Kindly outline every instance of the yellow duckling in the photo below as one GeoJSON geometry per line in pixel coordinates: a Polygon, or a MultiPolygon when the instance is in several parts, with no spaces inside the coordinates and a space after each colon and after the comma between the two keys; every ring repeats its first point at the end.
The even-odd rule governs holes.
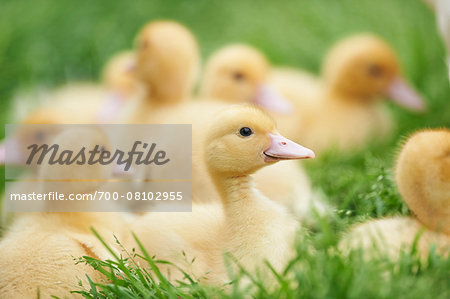
{"type": "Polygon", "coordinates": [[[292,104],[279,95],[276,90],[267,84],[270,67],[268,61],[261,52],[249,46],[241,44],[236,44],[221,49],[211,56],[206,66],[201,86],[200,96],[209,99],[217,99],[232,103],[252,103],[259,106],[264,109],[269,111],[287,114],[292,112],[292,104]]]}
{"type": "MultiPolygon", "coordinates": [[[[37,113],[42,114],[44,110],[50,111],[55,114],[61,114],[65,116],[71,116],[66,120],[62,119],[63,123],[75,123],[79,124],[88,123],[98,123],[98,112],[102,106],[103,102],[108,96],[108,90],[98,84],[90,82],[74,82],[62,85],[50,90],[46,90],[40,93],[33,91],[23,94],[19,94],[14,100],[15,104],[18,108],[15,110],[21,110],[19,114],[14,111],[14,115],[21,115],[14,121],[19,122],[26,118],[31,114],[37,113]]],[[[60,116],[50,116],[50,113],[47,117],[55,118],[60,116]]]]}
{"type": "MultiPolygon", "coordinates": [[[[7,165],[11,166],[24,165],[28,154],[27,145],[36,143],[39,144],[48,142],[58,133],[61,128],[60,126],[39,126],[31,127],[26,125],[54,125],[67,123],[74,124],[80,120],[75,113],[54,107],[48,106],[35,109],[19,122],[26,127],[19,126],[15,132],[5,138],[0,144],[0,165],[7,165]]],[[[21,192],[27,189],[27,184],[22,184],[19,182],[14,185],[14,190],[21,192]]],[[[5,225],[9,222],[13,215],[8,215],[4,214],[0,224],[5,225]]],[[[33,167],[31,173],[25,174],[25,178],[31,175],[36,175],[37,168],[33,167]]]]}
{"type": "Polygon", "coordinates": [[[191,265],[184,264],[183,268],[199,277],[206,276],[208,283],[223,283],[227,278],[223,257],[223,253],[230,253],[249,271],[257,271],[263,266],[262,262],[265,258],[278,270],[282,269],[290,257],[297,224],[282,206],[264,196],[254,187],[251,175],[259,169],[282,160],[314,158],[313,152],[281,136],[276,130],[274,121],[266,114],[254,106],[240,105],[226,108],[215,115],[212,122],[208,125],[203,143],[206,164],[219,198],[207,200],[212,204],[195,206],[192,213],[155,213],[148,214],[137,220],[132,228],[149,251],[159,259],[170,258],[180,264],[184,258],[180,252],[184,251],[189,260],[195,257],[195,262],[191,265]],[[165,240],[161,235],[168,236],[165,240]]]}
{"type": "Polygon", "coordinates": [[[134,52],[129,51],[127,52],[122,52],[112,57],[104,67],[101,85],[93,82],[74,82],[62,85],[54,89],[40,92],[37,90],[22,94],[17,95],[14,100],[15,108],[14,114],[22,116],[18,118],[27,118],[31,114],[38,114],[42,115],[47,112],[47,117],[53,119],[57,118],[61,119],[61,124],[66,123],[106,123],[114,121],[117,117],[126,100],[136,97],[142,94],[142,89],[136,76],[134,52]],[[31,105],[37,102],[37,105],[31,105]]]}
{"type": "MultiPolygon", "coordinates": [[[[78,282],[82,281],[85,287],[89,285],[86,274],[94,281],[99,281],[101,277],[99,273],[83,263],[76,265],[74,258],[86,256],[102,259],[111,258],[103,246],[90,232],[89,227],[94,227],[106,237],[108,242],[114,246],[112,232],[120,236],[124,224],[120,213],[63,213],[56,212],[52,213],[18,213],[14,222],[0,242],[0,293],[2,298],[35,298],[39,289],[41,296],[46,298],[55,295],[61,298],[71,296],[69,291],[78,289],[78,282]]],[[[99,189],[101,183],[97,180],[105,170],[97,165],[86,167],[75,165],[63,167],[44,163],[38,172],[38,177],[42,184],[42,193],[55,190],[54,178],[81,178],[86,181],[73,182],[65,186],[70,189],[63,189],[64,193],[89,193],[99,189]]],[[[106,142],[104,136],[88,129],[75,129],[68,131],[62,132],[52,141],[66,148],[75,142],[84,142],[87,147],[106,142]]]]}
{"type": "Polygon", "coordinates": [[[48,113],[47,117],[54,119],[57,118],[61,119],[61,124],[67,124],[74,123],[78,124],[87,123],[108,123],[114,121],[117,117],[126,100],[137,97],[143,93],[135,74],[135,61],[133,52],[123,52],[113,57],[106,65],[103,72],[102,84],[91,82],[72,82],[57,87],[53,89],[41,91],[37,90],[33,90],[27,93],[20,93],[13,99],[14,107],[14,115],[19,115],[19,120],[29,117],[30,114],[41,114],[48,113]],[[57,115],[62,113],[62,117],[57,115]]]}
{"type": "MultiPolygon", "coordinates": [[[[36,142],[43,142],[47,140],[51,134],[56,133],[53,131],[59,128],[55,127],[52,131],[50,127],[44,128],[37,127],[33,130],[29,127],[25,130],[21,130],[20,127],[15,136],[9,136],[0,143],[0,165],[8,164],[22,164],[26,154],[23,152],[24,148],[20,145],[28,144],[32,144],[36,142]],[[8,161],[6,161],[6,149],[8,146],[9,152],[8,161]],[[50,130],[46,133],[45,129],[50,130]]],[[[53,125],[66,123],[70,123],[72,124],[77,123],[78,118],[73,114],[55,107],[43,107],[34,110],[25,117],[20,123],[25,125],[36,124],[49,124],[53,125]]]]}
{"type": "MultiPolygon", "coordinates": [[[[285,124],[280,132],[284,134],[290,129],[288,123],[296,123],[297,113],[293,109],[292,104],[279,95],[267,82],[270,69],[269,63],[261,52],[247,45],[237,44],[225,47],[214,53],[207,63],[202,81],[200,95],[202,99],[213,100],[221,100],[227,103],[251,103],[259,106],[272,114],[275,118],[278,124],[285,124]]],[[[285,163],[280,163],[272,167],[262,169],[254,175],[257,186],[268,197],[287,206],[298,217],[304,219],[311,215],[311,208],[315,208],[321,212],[325,212],[326,207],[313,192],[307,175],[295,161],[290,161],[285,163]]]]}
{"type": "MultiPolygon", "coordinates": [[[[295,127],[297,132],[293,132],[290,138],[298,138],[306,145],[318,151],[334,146],[343,151],[361,147],[371,138],[380,139],[386,137],[392,129],[392,122],[387,112],[380,103],[379,98],[387,97],[399,104],[415,111],[423,111],[425,106],[420,96],[402,79],[397,59],[393,51],[386,42],[368,33],[349,37],[336,44],[329,52],[323,65],[322,75],[320,79],[305,73],[290,69],[278,69],[273,71],[270,82],[287,98],[291,100],[298,111],[302,113],[295,127]]],[[[283,133],[283,125],[279,130],[283,133]]]]}
{"type": "MultiPolygon", "coordinates": [[[[39,109],[43,107],[59,111],[64,114],[70,114],[71,123],[106,123],[118,120],[135,123],[145,123],[149,115],[157,106],[174,103],[187,99],[193,87],[199,62],[197,45],[194,37],[185,27],[177,23],[168,21],[157,21],[149,24],[143,28],[138,37],[138,48],[135,54],[128,52],[122,53],[112,58],[105,68],[103,79],[103,86],[88,82],[79,82],[67,84],[41,94],[35,92],[17,96],[15,102],[18,110],[25,110],[27,115],[31,109],[25,107],[36,101],[40,102],[39,109]],[[135,97],[141,99],[134,102],[122,113],[123,99],[135,97]],[[143,97],[144,89],[147,94],[143,97]],[[144,80],[142,87],[140,81],[144,80]]],[[[70,123],[66,119],[63,123],[70,123]]]]}
{"type": "Polygon", "coordinates": [[[411,137],[405,145],[398,158],[396,170],[396,179],[400,193],[417,219],[423,224],[430,229],[450,235],[450,130],[446,129],[439,130],[429,130],[418,133],[411,137]]]}
{"type": "Polygon", "coordinates": [[[199,56],[197,44],[195,38],[189,30],[180,24],[169,21],[156,21],[150,23],[143,28],[138,35],[137,39],[136,60],[136,73],[138,77],[142,82],[146,91],[146,95],[138,100],[132,102],[125,112],[122,121],[129,123],[149,123],[149,119],[152,119],[152,115],[157,114],[158,109],[171,108],[174,104],[178,104],[184,100],[188,99],[193,88],[198,70],[199,62],[199,56]]]}
{"type": "Polygon", "coordinates": [[[406,142],[398,158],[396,169],[396,179],[400,193],[412,212],[413,217],[399,217],[370,221],[357,226],[343,239],[342,245],[344,249],[359,247],[369,250],[374,247],[393,257],[397,257],[401,249],[410,249],[417,237],[417,249],[422,257],[426,257],[432,244],[436,246],[437,252],[445,256],[449,256],[450,250],[450,131],[446,129],[438,129],[436,130],[427,130],[416,133],[406,142]]]}
{"type": "MultiPolygon", "coordinates": [[[[127,100],[142,96],[143,92],[136,75],[136,58],[132,51],[119,53],[111,58],[104,67],[102,77],[102,84],[86,82],[78,82],[66,84],[59,87],[46,93],[43,106],[52,109],[59,109],[60,113],[70,113],[72,123],[110,123],[115,121],[118,117],[127,100]]],[[[69,123],[68,119],[61,123],[69,123]]]]}
{"type": "MultiPolygon", "coordinates": [[[[103,73],[103,82],[104,88],[90,83],[73,83],[62,86],[44,94],[40,97],[47,99],[42,100],[41,106],[31,110],[19,122],[23,124],[76,124],[104,122],[111,122],[117,117],[126,100],[138,94],[139,86],[135,73],[135,58],[132,51],[119,53],[110,60],[105,67],[103,73]]],[[[0,164],[5,164],[5,147],[7,142],[15,143],[20,142],[42,141],[45,137],[46,133],[41,131],[31,132],[27,129],[26,136],[17,136],[8,140],[3,141],[0,145],[0,164]]],[[[13,156],[9,156],[9,162],[18,163],[20,158],[20,151],[12,152],[13,156]]],[[[30,101],[30,99],[19,98],[15,101],[30,101]]]]}
{"type": "MultiPolygon", "coordinates": [[[[37,298],[38,288],[41,298],[50,298],[51,294],[61,298],[76,297],[69,292],[79,288],[78,283],[80,279],[85,287],[89,285],[85,275],[87,274],[94,281],[99,281],[100,277],[98,272],[94,271],[91,267],[81,263],[76,266],[74,258],[84,256],[105,258],[107,255],[93,251],[92,246],[96,241],[91,236],[82,234],[83,238],[77,232],[66,234],[67,222],[71,222],[72,216],[59,214],[58,220],[53,214],[30,213],[27,217],[19,218],[8,231],[0,242],[0,272],[2,276],[0,283],[0,293],[2,298],[37,298]]],[[[85,222],[92,223],[92,217],[77,217],[75,222],[79,224],[85,222]]]]}
{"type": "Polygon", "coordinates": [[[99,115],[98,116],[100,122],[105,123],[110,123],[116,121],[127,101],[144,95],[136,73],[136,59],[134,51],[123,51],[113,56],[107,63],[103,69],[102,76],[102,82],[104,87],[108,92],[103,104],[98,111],[99,115]]]}
{"type": "Polygon", "coordinates": [[[110,59],[106,65],[103,70],[102,77],[102,81],[106,88],[115,92],[121,97],[125,99],[129,98],[136,90],[138,87],[138,82],[136,74],[136,59],[134,51],[124,51],[115,55],[110,59]]]}

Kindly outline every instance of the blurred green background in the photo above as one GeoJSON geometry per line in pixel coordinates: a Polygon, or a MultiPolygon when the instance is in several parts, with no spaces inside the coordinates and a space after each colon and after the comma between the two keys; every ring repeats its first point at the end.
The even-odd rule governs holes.
{"type": "Polygon", "coordinates": [[[118,51],[132,47],[135,34],[143,24],[151,20],[165,18],[177,20],[185,24],[196,34],[204,57],[219,47],[232,42],[247,42],[261,49],[274,64],[301,67],[317,73],[326,50],[339,38],[355,32],[368,31],[377,33],[386,39],[397,51],[407,76],[429,100],[433,117],[414,119],[403,113],[399,116],[402,123],[406,121],[421,125],[442,125],[441,120],[446,119],[449,125],[449,109],[443,109],[442,105],[449,107],[448,101],[443,100],[449,92],[445,74],[444,51],[436,32],[433,12],[419,0],[333,0],[221,1],[198,0],[194,1],[165,0],[106,1],[44,0],[31,2],[23,0],[2,0],[0,4],[0,88],[2,111],[4,118],[9,100],[17,88],[38,85],[50,86],[76,79],[96,79],[102,66],[110,56],[118,51]]]}

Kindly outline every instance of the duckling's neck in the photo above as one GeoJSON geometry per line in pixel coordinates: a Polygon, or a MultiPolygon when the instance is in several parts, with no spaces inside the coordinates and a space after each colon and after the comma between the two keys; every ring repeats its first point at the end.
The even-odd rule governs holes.
{"type": "Polygon", "coordinates": [[[180,97],[176,96],[172,97],[170,96],[166,96],[154,95],[152,94],[147,97],[147,101],[149,101],[156,105],[162,106],[165,105],[170,105],[177,104],[181,102],[184,102],[182,101],[188,97],[180,97]]]}
{"type": "MultiPolygon", "coordinates": [[[[273,212],[275,207],[273,207],[274,203],[257,190],[254,186],[253,179],[250,175],[243,175],[241,176],[213,176],[213,179],[222,201],[225,216],[228,220],[228,223],[234,223],[234,227],[247,227],[252,226],[252,219],[257,218],[261,215],[271,211],[273,212]],[[242,223],[239,226],[238,223],[242,223]]],[[[257,222],[255,222],[257,226],[261,225],[257,222]]]]}
{"type": "Polygon", "coordinates": [[[332,103],[350,106],[372,106],[376,102],[374,97],[367,95],[363,95],[359,93],[355,92],[351,92],[350,90],[344,90],[340,87],[332,84],[326,88],[324,93],[324,97],[328,103],[332,103]]]}
{"type": "Polygon", "coordinates": [[[172,85],[170,89],[159,87],[154,85],[156,84],[148,83],[147,86],[147,101],[154,103],[156,105],[175,104],[179,103],[188,98],[189,92],[183,88],[173,88],[172,85]]]}
{"type": "Polygon", "coordinates": [[[214,182],[221,198],[223,204],[225,208],[231,208],[235,206],[235,205],[239,205],[239,201],[246,200],[251,200],[255,195],[255,191],[253,187],[253,180],[251,176],[247,175],[236,176],[216,175],[214,178],[214,182]]]}
{"type": "Polygon", "coordinates": [[[224,224],[224,236],[225,244],[224,251],[232,253],[233,256],[238,259],[243,267],[251,271],[259,267],[263,259],[269,259],[274,266],[279,271],[284,268],[285,262],[289,259],[297,225],[293,219],[286,213],[284,209],[277,204],[266,197],[253,187],[252,178],[248,176],[215,177],[214,181],[222,199],[225,219],[224,224]]]}

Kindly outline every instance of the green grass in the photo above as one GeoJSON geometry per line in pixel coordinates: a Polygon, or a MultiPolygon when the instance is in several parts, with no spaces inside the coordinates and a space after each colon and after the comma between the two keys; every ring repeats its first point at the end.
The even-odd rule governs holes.
{"type": "MultiPolygon", "coordinates": [[[[251,296],[255,298],[418,298],[448,298],[450,293],[448,288],[449,282],[450,259],[443,259],[432,251],[426,260],[420,260],[414,250],[404,252],[396,262],[380,257],[369,260],[365,259],[361,251],[356,251],[347,256],[331,252],[330,248],[334,248],[335,235],[327,235],[328,240],[333,240],[333,244],[324,245],[319,235],[305,234],[300,236],[297,247],[297,255],[281,273],[276,273],[268,263],[266,269],[275,283],[270,285],[241,269],[230,275],[230,283],[215,287],[204,285],[183,271],[185,279],[172,282],[160,274],[158,265],[169,262],[154,260],[136,239],[144,255],[139,255],[135,252],[126,252],[122,247],[122,255],[118,254],[105,244],[114,259],[103,261],[86,256],[79,259],[78,263],[86,263],[105,275],[105,281],[95,283],[89,280],[89,285],[82,285],[72,293],[82,294],[85,298],[189,298],[238,298],[251,296]],[[149,263],[149,267],[142,267],[136,260],[136,256],[149,263]],[[249,285],[242,285],[243,278],[252,281],[249,285]]],[[[227,259],[231,264],[233,259],[227,259]]],[[[102,240],[100,236],[94,231],[97,236],[102,240]]]]}
{"type": "MultiPolygon", "coordinates": [[[[322,189],[331,203],[337,207],[334,217],[324,219],[316,231],[305,238],[298,248],[298,258],[275,290],[263,290],[257,287],[250,292],[257,298],[272,295],[277,297],[336,298],[450,298],[450,262],[431,255],[428,265],[420,263],[414,254],[406,255],[397,263],[386,261],[363,262],[357,254],[348,259],[332,253],[341,233],[353,223],[389,215],[409,213],[398,194],[392,179],[392,170],[399,144],[410,133],[420,128],[450,126],[450,92],[445,64],[445,51],[436,31],[434,15],[421,1],[389,0],[347,0],[209,1],[205,0],[175,1],[162,0],[144,1],[66,1],[46,0],[33,2],[20,0],[1,0],[0,6],[0,118],[5,123],[14,118],[9,111],[11,98],[17,90],[43,86],[53,86],[74,80],[96,80],[105,61],[115,52],[132,47],[135,33],[148,20],[167,18],[177,20],[185,24],[197,35],[203,58],[219,47],[232,42],[245,42],[260,48],[274,64],[300,67],[315,73],[319,71],[322,58],[330,46],[341,37],[358,32],[374,32],[385,38],[397,52],[406,76],[427,99],[429,110],[426,115],[415,115],[389,104],[397,122],[397,129],[392,139],[382,144],[371,144],[363,151],[347,156],[326,153],[313,162],[304,163],[316,187],[322,189]],[[313,253],[306,249],[311,245],[316,249],[313,253]]],[[[177,287],[147,283],[145,287],[154,290],[131,293],[130,298],[162,295],[166,297],[205,297],[209,295],[228,297],[222,290],[201,288],[194,281],[177,287]]],[[[109,294],[122,295],[135,287],[137,282],[124,276],[120,291],[111,286],[109,294]]],[[[245,291],[232,289],[231,296],[240,297],[245,291]]],[[[132,275],[141,275],[146,269],[139,269],[132,275]]],[[[94,294],[90,298],[102,298],[94,294]]]]}

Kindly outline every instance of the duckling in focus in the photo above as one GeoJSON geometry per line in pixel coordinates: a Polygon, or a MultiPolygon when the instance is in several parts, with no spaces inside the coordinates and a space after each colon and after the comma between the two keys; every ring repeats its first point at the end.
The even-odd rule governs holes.
{"type": "MultiPolygon", "coordinates": [[[[335,45],[328,54],[323,65],[322,78],[317,78],[300,71],[289,69],[277,69],[272,72],[270,82],[287,98],[291,100],[297,110],[302,113],[294,127],[299,132],[294,132],[287,137],[300,139],[306,145],[317,151],[322,151],[332,146],[342,151],[357,149],[365,145],[370,138],[381,139],[386,138],[392,130],[392,120],[385,108],[380,103],[379,99],[386,97],[401,105],[414,111],[422,111],[426,108],[423,100],[406,82],[401,75],[397,59],[393,51],[386,42],[371,34],[361,34],[346,38],[335,45]]],[[[280,122],[280,131],[283,132],[284,126],[280,122]]]]}
{"type": "Polygon", "coordinates": [[[168,21],[155,21],[146,25],[140,32],[137,38],[136,61],[136,74],[144,86],[146,95],[131,103],[122,116],[122,121],[129,123],[149,123],[149,119],[152,119],[152,115],[157,114],[158,109],[170,108],[175,105],[180,103],[189,98],[194,85],[199,65],[199,56],[197,44],[194,36],[188,29],[179,23],[168,21]]]}
{"type": "MultiPolygon", "coordinates": [[[[246,45],[236,44],[224,48],[214,53],[207,63],[202,81],[200,96],[209,100],[221,100],[227,103],[252,103],[271,113],[278,123],[295,123],[299,113],[293,110],[292,104],[282,97],[267,83],[270,66],[263,54],[256,49],[246,45]]],[[[314,208],[321,213],[326,212],[326,206],[313,191],[308,177],[301,167],[294,161],[283,162],[268,168],[264,168],[254,174],[256,184],[261,191],[268,197],[287,206],[297,217],[303,220],[311,216],[311,209],[314,208]]],[[[281,134],[287,133],[285,129],[281,134]]]]}
{"type": "MultiPolygon", "coordinates": [[[[308,223],[314,225],[313,210],[322,216],[330,211],[330,207],[325,203],[320,195],[316,193],[312,189],[309,179],[301,167],[293,161],[288,161],[284,163],[280,163],[269,168],[263,168],[254,174],[255,182],[259,190],[265,195],[273,200],[286,206],[292,214],[303,221],[312,222],[308,223]]],[[[205,165],[203,157],[204,155],[202,145],[205,129],[205,123],[213,121],[216,113],[230,105],[225,102],[213,101],[195,101],[174,107],[163,114],[159,110],[159,117],[157,123],[176,124],[192,124],[192,168],[193,188],[192,186],[194,204],[205,203],[218,198],[217,192],[205,165]]]]}
{"type": "Polygon", "coordinates": [[[267,60],[261,52],[249,46],[241,44],[236,44],[221,49],[214,54],[212,56],[207,63],[201,86],[200,96],[209,99],[217,99],[232,103],[253,103],[268,111],[284,114],[288,114],[292,112],[292,104],[281,96],[278,92],[267,83],[270,66],[267,60]]]}
{"type": "Polygon", "coordinates": [[[203,139],[204,155],[208,171],[217,189],[218,199],[209,199],[210,204],[194,206],[192,213],[166,213],[148,214],[137,220],[132,228],[149,252],[158,259],[179,256],[175,263],[181,263],[183,259],[181,252],[184,251],[189,259],[195,258],[193,265],[183,265],[183,268],[198,277],[206,277],[208,283],[222,283],[228,278],[223,259],[223,253],[231,253],[248,271],[257,272],[263,267],[262,263],[265,258],[278,270],[283,269],[291,254],[295,234],[298,224],[286,211],[282,206],[264,196],[254,187],[251,175],[259,169],[282,160],[314,158],[313,152],[281,136],[276,130],[274,121],[266,114],[256,107],[245,105],[234,106],[224,109],[214,116],[212,122],[208,125],[203,139]],[[170,236],[161,242],[161,235],[170,236]]]}
{"type": "Polygon", "coordinates": [[[398,158],[396,169],[396,180],[400,193],[412,212],[413,217],[397,217],[371,221],[359,225],[352,229],[344,238],[340,246],[344,249],[361,247],[367,250],[375,248],[388,255],[395,258],[399,255],[401,249],[410,249],[417,237],[417,249],[422,257],[427,258],[431,245],[436,245],[436,251],[444,256],[448,256],[450,252],[450,130],[446,129],[424,130],[415,134],[406,142],[398,158]]]}
{"type": "MultiPolygon", "coordinates": [[[[42,297],[48,297],[55,295],[61,298],[71,296],[70,291],[78,289],[78,281],[82,282],[85,287],[89,285],[86,274],[94,281],[99,281],[103,278],[100,273],[84,263],[76,264],[74,259],[83,256],[87,256],[99,259],[111,258],[104,246],[91,234],[89,228],[93,227],[106,237],[106,241],[114,248],[115,244],[112,232],[120,238],[124,223],[121,213],[83,213],[69,212],[63,213],[32,212],[17,214],[13,223],[3,238],[0,242],[0,298],[34,298],[39,290],[42,297]]],[[[82,179],[86,181],[68,182],[59,191],[65,194],[72,193],[89,193],[100,188],[99,178],[103,178],[104,169],[97,164],[83,167],[75,164],[69,166],[51,165],[44,163],[38,172],[38,178],[42,185],[41,193],[52,191],[61,186],[54,182],[55,178],[65,178],[82,179]]],[[[87,129],[74,129],[59,133],[52,142],[67,148],[75,143],[84,142],[87,147],[105,142],[104,136],[87,129]]]]}

